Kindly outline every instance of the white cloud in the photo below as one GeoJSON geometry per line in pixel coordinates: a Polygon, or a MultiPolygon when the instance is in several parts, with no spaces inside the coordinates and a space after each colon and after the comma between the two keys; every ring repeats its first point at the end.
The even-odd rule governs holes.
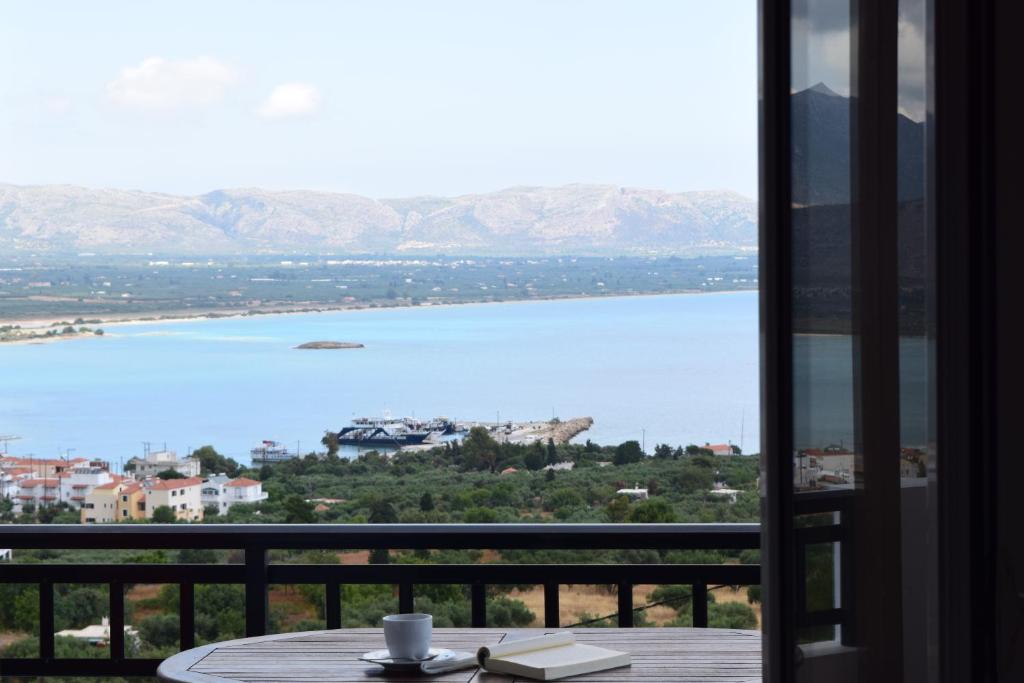
{"type": "Polygon", "coordinates": [[[274,119],[295,116],[307,115],[315,112],[319,107],[321,97],[318,89],[311,84],[294,82],[279,85],[274,88],[266,100],[257,108],[256,113],[261,117],[274,119]]]}
{"type": "Polygon", "coordinates": [[[237,81],[237,74],[232,67],[214,58],[201,56],[196,58],[175,60],[158,57],[151,57],[144,60],[137,66],[124,67],[116,79],[107,84],[107,94],[114,103],[124,106],[139,109],[164,110],[209,105],[222,99],[226,89],[237,81]]]}

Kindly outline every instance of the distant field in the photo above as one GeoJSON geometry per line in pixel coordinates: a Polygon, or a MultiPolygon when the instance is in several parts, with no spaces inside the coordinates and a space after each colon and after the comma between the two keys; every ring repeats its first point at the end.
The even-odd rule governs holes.
{"type": "Polygon", "coordinates": [[[99,262],[87,256],[42,262],[29,259],[0,261],[0,323],[29,321],[72,322],[77,318],[105,321],[163,316],[224,315],[292,310],[355,307],[377,307],[527,300],[531,299],[757,289],[756,255],[683,258],[442,258],[424,259],[295,257],[290,259],[264,257],[229,261],[206,259],[112,258],[99,262]]]}

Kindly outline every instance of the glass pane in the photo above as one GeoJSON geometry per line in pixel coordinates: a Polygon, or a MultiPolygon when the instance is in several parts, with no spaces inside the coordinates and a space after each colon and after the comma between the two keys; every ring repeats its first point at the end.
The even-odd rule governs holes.
{"type": "MultiPolygon", "coordinates": [[[[794,463],[795,526],[806,526],[807,518],[799,517],[801,498],[813,495],[836,496],[836,511],[858,481],[858,463],[854,424],[854,345],[852,341],[851,166],[851,6],[848,0],[795,0],[792,13],[791,133],[792,139],[792,255],[794,463]]],[[[838,544],[824,543],[809,549],[797,548],[795,552],[804,554],[803,568],[817,577],[795,577],[807,587],[808,605],[796,605],[798,613],[804,609],[820,612],[839,606],[838,544]]],[[[840,638],[839,628],[828,624],[800,630],[802,643],[840,638]]],[[[826,513],[820,516],[826,526],[840,516],[826,513]]]]}
{"type": "Polygon", "coordinates": [[[932,596],[935,577],[928,572],[936,566],[931,525],[935,478],[933,400],[934,396],[931,299],[934,290],[928,248],[926,161],[927,29],[928,13],[926,0],[899,0],[897,111],[898,194],[900,369],[900,456],[902,539],[902,565],[904,680],[910,683],[929,680],[929,650],[934,654],[935,633],[928,633],[937,621],[932,596]]]}

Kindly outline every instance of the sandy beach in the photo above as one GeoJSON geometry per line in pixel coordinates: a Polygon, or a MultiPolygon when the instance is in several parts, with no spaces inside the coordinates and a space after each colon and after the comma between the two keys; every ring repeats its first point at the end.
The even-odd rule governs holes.
{"type": "MultiPolygon", "coordinates": [[[[35,344],[86,338],[100,338],[117,335],[109,332],[110,328],[159,323],[183,323],[245,317],[335,313],[348,311],[379,310],[415,307],[410,303],[390,303],[382,305],[357,304],[321,305],[310,303],[287,306],[262,306],[238,310],[208,309],[204,310],[188,309],[170,310],[154,315],[141,315],[137,313],[111,314],[103,318],[90,317],[88,326],[94,329],[103,327],[105,335],[80,334],[65,336],[39,337],[24,339],[0,340],[0,344],[35,344]]],[[[622,299],[642,297],[713,294],[731,294],[747,292],[752,290],[727,290],[711,292],[700,290],[682,290],[671,292],[656,292],[600,296],[586,295],[551,296],[501,301],[485,300],[471,300],[462,302],[420,303],[415,308],[445,308],[450,307],[501,304],[517,304],[546,301],[593,299],[622,299]]],[[[44,331],[59,323],[67,323],[69,317],[73,319],[83,316],[66,316],[59,317],[45,317],[0,319],[0,326],[19,326],[24,330],[31,332],[44,331]]]]}

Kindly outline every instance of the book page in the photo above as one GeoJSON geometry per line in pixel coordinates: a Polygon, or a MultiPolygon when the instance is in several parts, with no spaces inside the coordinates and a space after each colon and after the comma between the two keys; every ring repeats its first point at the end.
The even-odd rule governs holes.
{"type": "Polygon", "coordinates": [[[570,632],[561,632],[534,637],[521,639],[482,648],[478,651],[478,660],[482,667],[488,658],[505,658],[511,655],[537,651],[552,648],[563,647],[575,644],[575,636],[570,632]]]}

